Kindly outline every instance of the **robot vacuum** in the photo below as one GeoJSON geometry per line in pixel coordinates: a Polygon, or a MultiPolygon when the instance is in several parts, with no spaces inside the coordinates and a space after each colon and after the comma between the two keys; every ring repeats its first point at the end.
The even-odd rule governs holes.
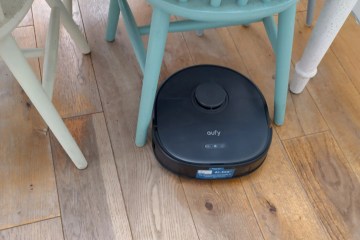
{"type": "Polygon", "coordinates": [[[155,101],[152,134],[154,154],[159,162],[167,169],[178,174],[199,179],[222,179],[235,177],[247,174],[257,169],[265,159],[272,140],[272,132],[271,123],[266,102],[260,90],[248,78],[233,70],[224,67],[208,65],[201,65],[187,68],[176,73],[167,79],[159,90],[155,101]]]}

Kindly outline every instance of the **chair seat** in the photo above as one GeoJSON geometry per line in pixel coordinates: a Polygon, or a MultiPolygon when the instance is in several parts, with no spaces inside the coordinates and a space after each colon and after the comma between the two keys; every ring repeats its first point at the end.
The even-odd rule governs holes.
{"type": "Polygon", "coordinates": [[[200,21],[241,21],[261,19],[267,16],[283,11],[296,2],[296,0],[272,0],[268,2],[263,2],[263,0],[249,0],[246,6],[242,6],[238,5],[236,0],[222,0],[220,7],[214,7],[209,4],[209,0],[189,0],[186,2],[182,2],[178,0],[148,0],[152,5],[166,12],[170,12],[175,15],[200,21]]]}
{"type": "Polygon", "coordinates": [[[2,38],[8,34],[20,23],[31,7],[33,2],[33,0],[1,0],[0,4],[4,17],[2,20],[0,18],[0,38],[2,38]]]}

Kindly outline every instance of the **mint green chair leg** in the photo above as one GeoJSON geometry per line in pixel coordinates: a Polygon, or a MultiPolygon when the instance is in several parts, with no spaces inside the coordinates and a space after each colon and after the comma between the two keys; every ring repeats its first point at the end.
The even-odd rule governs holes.
{"type": "Polygon", "coordinates": [[[106,32],[106,41],[107,41],[111,42],[115,40],[116,32],[118,24],[120,13],[120,9],[119,5],[118,0],[110,0],[109,8],[108,13],[108,20],[106,32]]]}
{"type": "Polygon", "coordinates": [[[292,47],[294,30],[295,15],[296,9],[296,5],[293,6],[284,11],[279,14],[279,20],[277,48],[276,61],[276,74],[274,104],[274,121],[276,125],[282,125],[284,122],[286,106],[286,101],[287,97],[290,68],[292,47]]]}
{"type": "Polygon", "coordinates": [[[140,104],[135,143],[138,147],[144,146],[146,141],[147,133],[148,128],[150,124],[152,113],[157,87],[163,57],[165,48],[166,41],[170,20],[170,16],[166,13],[159,9],[155,8],[152,15],[151,25],[148,46],[148,51],[146,57],[146,65],[144,71],[144,76],[140,104]]]}
{"type": "Polygon", "coordinates": [[[270,16],[263,19],[263,23],[265,27],[267,34],[272,46],[274,52],[276,53],[277,35],[277,29],[275,21],[273,16],[270,16]]]}

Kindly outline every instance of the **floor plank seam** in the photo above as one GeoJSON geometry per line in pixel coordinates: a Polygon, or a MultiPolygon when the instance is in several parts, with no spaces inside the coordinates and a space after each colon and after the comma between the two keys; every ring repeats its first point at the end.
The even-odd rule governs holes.
{"type": "MultiPolygon", "coordinates": [[[[353,166],[348,158],[345,153],[334,134],[332,129],[329,125],[327,120],[324,116],[315,99],[311,93],[311,90],[310,92],[307,85],[306,88],[308,90],[309,94],[318,110],[325,122],[328,127],[328,130],[326,130],[323,132],[329,131],[333,137],[336,143],[340,149],[346,160],[350,166],[352,170],[359,179],[360,179],[359,173],[358,175],[353,166]]],[[[349,77],[346,73],[343,67],[343,66],[334,52],[331,48],[329,50],[335,55],[336,59],[345,73],[347,77],[351,82],[353,85],[353,83],[349,77]]],[[[316,78],[316,77],[317,76],[313,77],[316,78]]]]}
{"type": "Polygon", "coordinates": [[[8,227],[1,229],[0,230],[0,234],[1,232],[2,231],[12,229],[16,229],[16,228],[29,225],[38,223],[43,222],[54,219],[59,218],[61,217],[59,216],[52,216],[54,217],[43,218],[45,219],[38,220],[31,222],[26,223],[17,225],[16,226],[8,227]]]}
{"type": "Polygon", "coordinates": [[[317,132],[307,134],[301,135],[303,136],[298,136],[289,138],[281,139],[281,142],[286,141],[294,140],[296,139],[305,137],[319,134],[325,133],[330,131],[330,129],[326,129],[328,130],[325,130],[317,132]]]}
{"type": "MultiPolygon", "coordinates": [[[[316,202],[308,192],[307,189],[308,189],[304,184],[298,171],[290,154],[285,146],[283,141],[281,140],[280,139],[280,143],[282,147],[282,151],[284,151],[284,154],[288,161],[289,161],[292,168],[295,173],[299,184],[300,184],[301,188],[305,194],[307,198],[306,199],[308,200],[307,204],[321,224],[321,226],[323,229],[326,234],[327,232],[327,237],[328,239],[332,239],[331,236],[335,236],[330,234],[324,222],[320,216],[318,215],[322,213],[320,212],[319,214],[312,202],[316,202]]],[[[292,139],[283,140],[286,141],[290,141],[296,138],[292,138],[292,139]]],[[[306,136],[302,136],[301,138],[308,137],[306,136]]],[[[311,134],[314,135],[319,133],[314,133],[316,134],[311,134]]]]}
{"type": "MultiPolygon", "coordinates": [[[[341,60],[338,56],[338,54],[334,51],[332,46],[331,45],[329,51],[331,51],[332,52],[339,63],[345,74],[352,84],[353,86],[356,90],[358,94],[359,96],[360,94],[360,89],[358,89],[356,84],[355,84],[353,79],[348,74],[348,73],[341,60]]],[[[341,34],[340,34],[337,36],[341,38],[341,34]]]]}
{"type": "Polygon", "coordinates": [[[63,225],[64,227],[62,216],[62,211],[60,202],[60,198],[58,184],[57,175],[55,170],[54,155],[53,143],[54,144],[52,141],[53,138],[50,137],[50,134],[48,134],[49,138],[50,147],[52,162],[53,166],[53,170],[55,179],[56,193],[57,191],[58,202],[60,217],[61,228],[63,235],[64,238],[65,236],[65,231],[63,225]]]}
{"type": "MultiPolygon", "coordinates": [[[[94,79],[96,84],[96,86],[100,101],[100,104],[102,111],[97,113],[102,113],[104,117],[106,127],[107,135],[109,139],[112,154],[115,168],[116,168],[116,173],[119,184],[121,190],[121,194],[123,201],[126,213],[126,218],[128,222],[129,227],[132,240],[133,239],[134,239],[132,227],[130,223],[130,220],[128,214],[128,207],[125,200],[124,195],[123,187],[119,175],[118,167],[116,161],[116,157],[113,149],[113,145],[112,140],[110,136],[109,126],[105,111],[101,92],[100,90],[96,72],[95,69],[92,56],[91,55],[91,51],[89,55],[91,66],[91,68],[94,75],[94,79]]],[[[87,40],[86,30],[82,12],[81,7],[78,0],[77,2],[81,21],[83,26],[85,37],[87,40]]]]}
{"type": "Polygon", "coordinates": [[[91,117],[93,115],[104,113],[103,109],[102,111],[96,111],[88,113],[81,114],[75,115],[64,117],[61,119],[66,120],[70,120],[79,118],[84,117],[90,116],[91,117]]]}
{"type": "Polygon", "coordinates": [[[242,187],[245,194],[245,196],[251,208],[252,212],[257,224],[261,234],[264,240],[266,239],[265,236],[265,235],[262,228],[255,210],[254,209],[253,205],[249,198],[246,190],[244,186],[243,185],[243,180],[244,179],[240,178],[240,182],[242,187]]]}
{"type": "Polygon", "coordinates": [[[177,176],[181,184],[183,192],[184,192],[184,194],[188,208],[192,219],[193,223],[197,236],[198,240],[201,240],[199,234],[197,226],[194,219],[193,215],[188,199],[183,183],[182,178],[179,176],[177,176]]]}
{"type": "Polygon", "coordinates": [[[342,155],[346,161],[349,166],[351,170],[357,178],[359,181],[360,183],[360,173],[359,173],[355,170],[353,165],[350,161],[346,155],[344,151],[341,147],[338,140],[337,139],[331,129],[330,128],[330,133],[333,138],[333,139],[338,147],[342,155]]]}

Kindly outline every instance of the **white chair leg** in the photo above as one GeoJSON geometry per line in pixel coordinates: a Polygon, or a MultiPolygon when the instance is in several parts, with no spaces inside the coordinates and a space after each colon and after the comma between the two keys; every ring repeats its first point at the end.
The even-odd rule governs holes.
{"type": "Polygon", "coordinates": [[[52,99],[55,79],[58,53],[59,39],[60,16],[59,7],[55,7],[51,9],[50,21],[47,35],[45,47],[45,54],[44,58],[43,77],[42,85],[44,90],[47,94],[50,100],[52,99]]]}
{"type": "Polygon", "coordinates": [[[324,56],[348,16],[358,0],[327,0],[325,3],[308,43],[307,44],[300,61],[296,64],[294,77],[290,83],[290,91],[297,94],[302,92],[310,78],[314,77],[316,74],[318,65],[324,56]]]}
{"type": "Polygon", "coordinates": [[[67,10],[70,14],[71,16],[73,11],[72,4],[72,0],[63,0],[63,3],[67,10]]]}
{"type": "Polygon", "coordinates": [[[53,133],[70,158],[79,169],[83,169],[87,167],[87,162],[81,151],[53,105],[42,87],[35,74],[32,70],[24,56],[12,36],[8,36],[0,40],[0,55],[31,101],[53,133]]]}
{"type": "Polygon", "coordinates": [[[69,34],[72,39],[83,54],[87,54],[90,53],[90,49],[84,36],[79,29],[75,22],[73,21],[72,16],[67,10],[61,0],[46,0],[46,1],[51,8],[55,7],[59,7],[59,9],[61,17],[61,22],[69,34]]]}

